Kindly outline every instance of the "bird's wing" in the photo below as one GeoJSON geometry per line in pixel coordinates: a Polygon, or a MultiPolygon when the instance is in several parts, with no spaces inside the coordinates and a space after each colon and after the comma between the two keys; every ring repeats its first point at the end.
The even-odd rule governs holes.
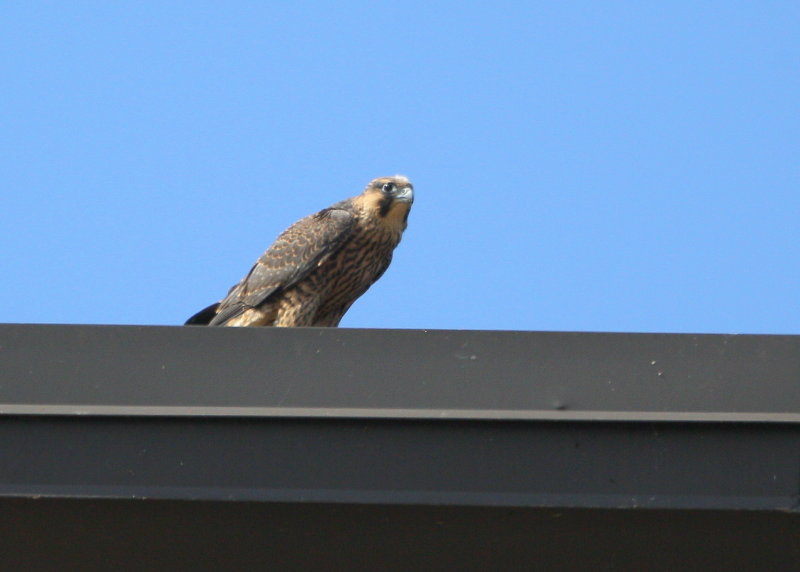
{"type": "Polygon", "coordinates": [[[226,298],[220,302],[216,315],[210,322],[211,325],[221,324],[239,315],[247,309],[257,307],[264,303],[274,294],[292,286],[305,277],[315,268],[342,246],[351,233],[355,218],[351,212],[335,206],[304,218],[294,224],[281,234],[265,253],[261,256],[244,279],[230,290],[226,298]]]}

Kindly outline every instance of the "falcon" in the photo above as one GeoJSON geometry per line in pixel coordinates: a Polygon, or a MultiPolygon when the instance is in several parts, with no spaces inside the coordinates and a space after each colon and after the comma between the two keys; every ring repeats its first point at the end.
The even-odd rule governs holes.
{"type": "Polygon", "coordinates": [[[372,180],[360,195],[346,199],[296,222],[283,232],[258,260],[243,279],[230,289],[226,297],[202,310],[187,320],[186,325],[299,327],[304,326],[336,327],[349,308],[388,268],[395,248],[401,240],[413,201],[413,185],[405,176],[398,175],[372,180]]]}

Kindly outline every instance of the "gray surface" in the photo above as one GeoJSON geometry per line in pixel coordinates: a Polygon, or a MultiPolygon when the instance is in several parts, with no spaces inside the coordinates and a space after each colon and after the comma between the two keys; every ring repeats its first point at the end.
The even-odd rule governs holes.
{"type": "Polygon", "coordinates": [[[500,332],[0,325],[0,569],[161,570],[316,569],[793,570],[800,554],[800,336],[714,336],[500,332]]]}
{"type": "Polygon", "coordinates": [[[0,412],[33,413],[124,413],[136,415],[204,415],[333,416],[583,419],[635,419],[800,421],[800,336],[622,334],[328,329],[252,329],[185,327],[0,325],[0,412]]]}
{"type": "Polygon", "coordinates": [[[619,508],[726,509],[797,511],[800,507],[798,477],[800,473],[800,424],[499,421],[463,420],[138,417],[0,416],[0,497],[27,495],[159,499],[473,506],[619,508]]]}

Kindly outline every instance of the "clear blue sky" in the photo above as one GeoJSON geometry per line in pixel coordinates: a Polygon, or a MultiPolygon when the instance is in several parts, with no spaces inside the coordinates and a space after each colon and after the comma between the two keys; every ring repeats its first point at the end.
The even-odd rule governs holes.
{"type": "Polygon", "coordinates": [[[415,182],[416,200],[407,231],[388,272],[345,316],[342,327],[754,333],[800,333],[800,5],[796,2],[291,2],[6,2],[0,22],[0,169],[2,184],[0,322],[179,324],[195,311],[221,297],[284,228],[301,217],[358,192],[373,177],[402,172],[415,182]]]}

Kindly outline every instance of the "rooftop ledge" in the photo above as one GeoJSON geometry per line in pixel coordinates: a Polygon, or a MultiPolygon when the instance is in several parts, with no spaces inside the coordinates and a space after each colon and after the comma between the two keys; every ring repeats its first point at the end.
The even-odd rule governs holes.
{"type": "Polygon", "coordinates": [[[4,569],[157,570],[243,569],[516,569],[585,570],[604,564],[615,570],[794,570],[800,560],[800,336],[615,334],[525,332],[31,325],[0,325],[0,552],[4,569]]]}
{"type": "Polygon", "coordinates": [[[240,328],[38,325],[0,325],[0,413],[41,415],[225,416],[535,420],[800,422],[800,336],[645,334],[490,331],[240,328]]]}

